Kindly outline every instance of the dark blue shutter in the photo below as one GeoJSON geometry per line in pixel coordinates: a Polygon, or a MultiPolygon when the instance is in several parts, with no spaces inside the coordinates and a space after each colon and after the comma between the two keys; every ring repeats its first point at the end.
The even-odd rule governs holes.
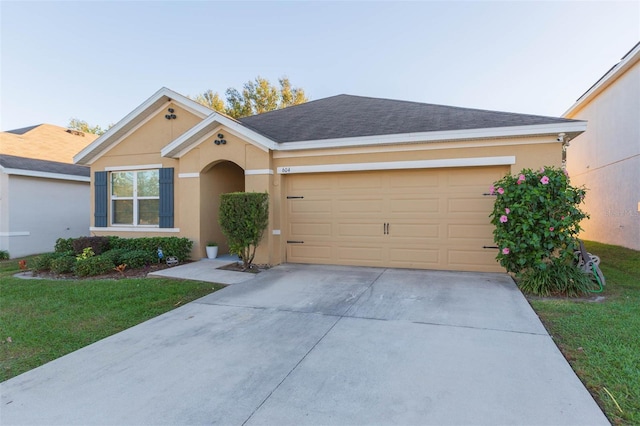
{"type": "Polygon", "coordinates": [[[161,168],[159,171],[159,228],[174,228],[174,181],[173,177],[174,173],[174,168],[161,168]]]}
{"type": "Polygon", "coordinates": [[[94,213],[94,226],[99,227],[107,227],[108,197],[107,184],[108,176],[108,172],[104,171],[94,172],[94,186],[95,190],[94,213]]]}

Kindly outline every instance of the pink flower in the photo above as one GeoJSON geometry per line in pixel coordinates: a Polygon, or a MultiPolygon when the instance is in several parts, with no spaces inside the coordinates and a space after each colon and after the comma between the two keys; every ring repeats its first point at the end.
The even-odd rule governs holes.
{"type": "Polygon", "coordinates": [[[520,174],[518,179],[517,182],[518,185],[524,182],[526,179],[524,174],[520,174]]]}
{"type": "Polygon", "coordinates": [[[543,185],[545,185],[549,183],[549,179],[546,175],[542,177],[540,181],[543,185]]]}
{"type": "Polygon", "coordinates": [[[510,209],[509,208],[505,208],[506,215],[507,214],[511,213],[510,212],[510,209]]]}
{"type": "Polygon", "coordinates": [[[562,215],[561,220],[564,220],[566,218],[563,216],[562,215]]]}
{"type": "Polygon", "coordinates": [[[569,174],[567,170],[565,168],[563,171],[566,177],[569,178],[569,174]]]}
{"type": "Polygon", "coordinates": [[[499,220],[500,220],[501,223],[505,223],[509,220],[508,219],[506,215],[502,215],[499,220]]]}
{"type": "Polygon", "coordinates": [[[503,248],[502,250],[502,254],[504,255],[508,255],[510,253],[510,249],[508,248],[503,248]]]}
{"type": "Polygon", "coordinates": [[[495,188],[492,184],[490,187],[490,193],[492,196],[495,192],[495,188]]]}
{"type": "Polygon", "coordinates": [[[497,189],[498,194],[499,193],[500,194],[504,194],[504,189],[500,187],[497,189]]]}
{"type": "Polygon", "coordinates": [[[553,232],[554,231],[554,227],[550,227],[549,230],[549,231],[553,232]]]}
{"type": "Polygon", "coordinates": [[[539,172],[542,173],[546,172],[545,171],[545,168],[543,167],[542,166],[539,172]]]}

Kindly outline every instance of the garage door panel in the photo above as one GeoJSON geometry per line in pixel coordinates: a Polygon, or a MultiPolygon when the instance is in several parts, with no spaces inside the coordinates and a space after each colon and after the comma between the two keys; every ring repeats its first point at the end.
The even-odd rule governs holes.
{"type": "Polygon", "coordinates": [[[297,239],[308,237],[324,236],[331,235],[332,225],[331,223],[319,223],[315,222],[303,223],[299,222],[297,223],[289,224],[289,234],[292,238],[297,239]]]}
{"type": "Polygon", "coordinates": [[[325,264],[331,260],[332,248],[330,245],[314,245],[292,244],[287,246],[288,257],[291,258],[297,259],[298,262],[307,263],[321,263],[320,261],[324,261],[325,264]]]}
{"type": "Polygon", "coordinates": [[[406,171],[401,174],[393,174],[388,177],[389,186],[393,192],[431,192],[426,189],[432,189],[441,185],[441,175],[438,173],[425,173],[421,170],[419,171],[406,171]]]}
{"type": "Polygon", "coordinates": [[[289,210],[290,214],[294,214],[299,213],[305,214],[309,213],[316,214],[327,214],[332,212],[332,208],[333,202],[331,199],[325,199],[323,200],[297,200],[289,202],[289,210]]]}
{"type": "Polygon", "coordinates": [[[384,201],[379,198],[361,198],[359,199],[340,199],[335,202],[337,213],[356,213],[366,215],[370,215],[374,214],[379,215],[384,211],[384,201]]]}
{"type": "Polygon", "coordinates": [[[471,215],[484,214],[487,218],[487,223],[490,222],[488,218],[493,206],[493,200],[488,200],[484,198],[470,197],[450,197],[447,203],[447,210],[449,214],[460,214],[471,215]]]}
{"type": "Polygon", "coordinates": [[[383,224],[377,222],[375,223],[338,223],[338,234],[336,235],[347,237],[356,237],[373,238],[380,239],[383,234],[383,224]]]}
{"type": "Polygon", "coordinates": [[[435,213],[440,212],[440,199],[432,197],[419,197],[403,198],[395,196],[390,197],[391,203],[389,206],[390,213],[395,214],[402,214],[404,215],[414,213],[435,213]]]}
{"type": "Polygon", "coordinates": [[[360,265],[367,264],[379,263],[383,261],[383,249],[381,246],[375,247],[364,246],[357,244],[352,245],[346,244],[344,246],[340,246],[337,251],[338,258],[340,259],[340,263],[360,265]]]}
{"type": "Polygon", "coordinates": [[[487,243],[493,243],[493,238],[492,229],[485,224],[447,224],[447,237],[450,239],[475,239],[487,243]]]}
{"type": "Polygon", "coordinates": [[[337,186],[344,190],[354,189],[361,190],[369,190],[373,192],[378,191],[382,184],[382,177],[379,173],[366,172],[362,173],[346,173],[338,175],[337,180],[337,186]]]}
{"type": "Polygon", "coordinates": [[[425,238],[438,239],[442,236],[440,230],[441,226],[437,223],[433,224],[416,224],[410,223],[406,224],[398,223],[393,223],[389,225],[389,235],[394,239],[398,238],[409,239],[423,239],[425,238]]]}
{"type": "Polygon", "coordinates": [[[504,271],[495,260],[496,251],[481,247],[493,245],[493,229],[489,216],[495,198],[483,196],[489,185],[509,171],[507,166],[419,170],[399,170],[298,175],[285,176],[286,195],[304,196],[304,199],[287,199],[287,240],[304,241],[304,244],[290,244],[287,248],[287,261],[292,262],[457,270],[504,271]]]}
{"type": "Polygon", "coordinates": [[[447,255],[447,262],[451,267],[453,269],[468,268],[472,265],[476,271],[491,272],[502,271],[495,259],[497,251],[488,249],[482,250],[471,249],[467,250],[449,249],[447,255]]]}

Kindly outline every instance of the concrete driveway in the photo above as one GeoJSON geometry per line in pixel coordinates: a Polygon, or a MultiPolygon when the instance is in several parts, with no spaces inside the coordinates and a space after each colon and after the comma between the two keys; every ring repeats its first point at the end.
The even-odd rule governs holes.
{"type": "Polygon", "coordinates": [[[564,359],[522,295],[507,275],[325,266],[282,265],[262,273],[252,280],[231,286],[5,382],[1,385],[0,423],[7,424],[213,424],[235,425],[432,424],[490,424],[573,425],[608,424],[606,418],[564,359]]]}

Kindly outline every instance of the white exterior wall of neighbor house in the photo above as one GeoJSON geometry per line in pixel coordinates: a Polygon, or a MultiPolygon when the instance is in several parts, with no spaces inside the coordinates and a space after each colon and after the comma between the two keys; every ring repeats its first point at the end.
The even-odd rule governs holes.
{"type": "Polygon", "coordinates": [[[613,69],[572,107],[564,116],[573,119],[588,120],[587,131],[572,141],[567,151],[567,169],[574,185],[585,185],[588,189],[584,208],[592,217],[582,223],[584,230],[579,236],[584,239],[623,246],[640,250],[640,47],[636,46],[620,63],[625,68],[620,70],[613,69]]]}
{"type": "Polygon", "coordinates": [[[9,251],[12,258],[39,253],[53,251],[56,239],[61,237],[65,238],[89,235],[90,206],[88,201],[90,197],[90,182],[85,182],[14,175],[0,174],[0,249],[9,251]]]}

